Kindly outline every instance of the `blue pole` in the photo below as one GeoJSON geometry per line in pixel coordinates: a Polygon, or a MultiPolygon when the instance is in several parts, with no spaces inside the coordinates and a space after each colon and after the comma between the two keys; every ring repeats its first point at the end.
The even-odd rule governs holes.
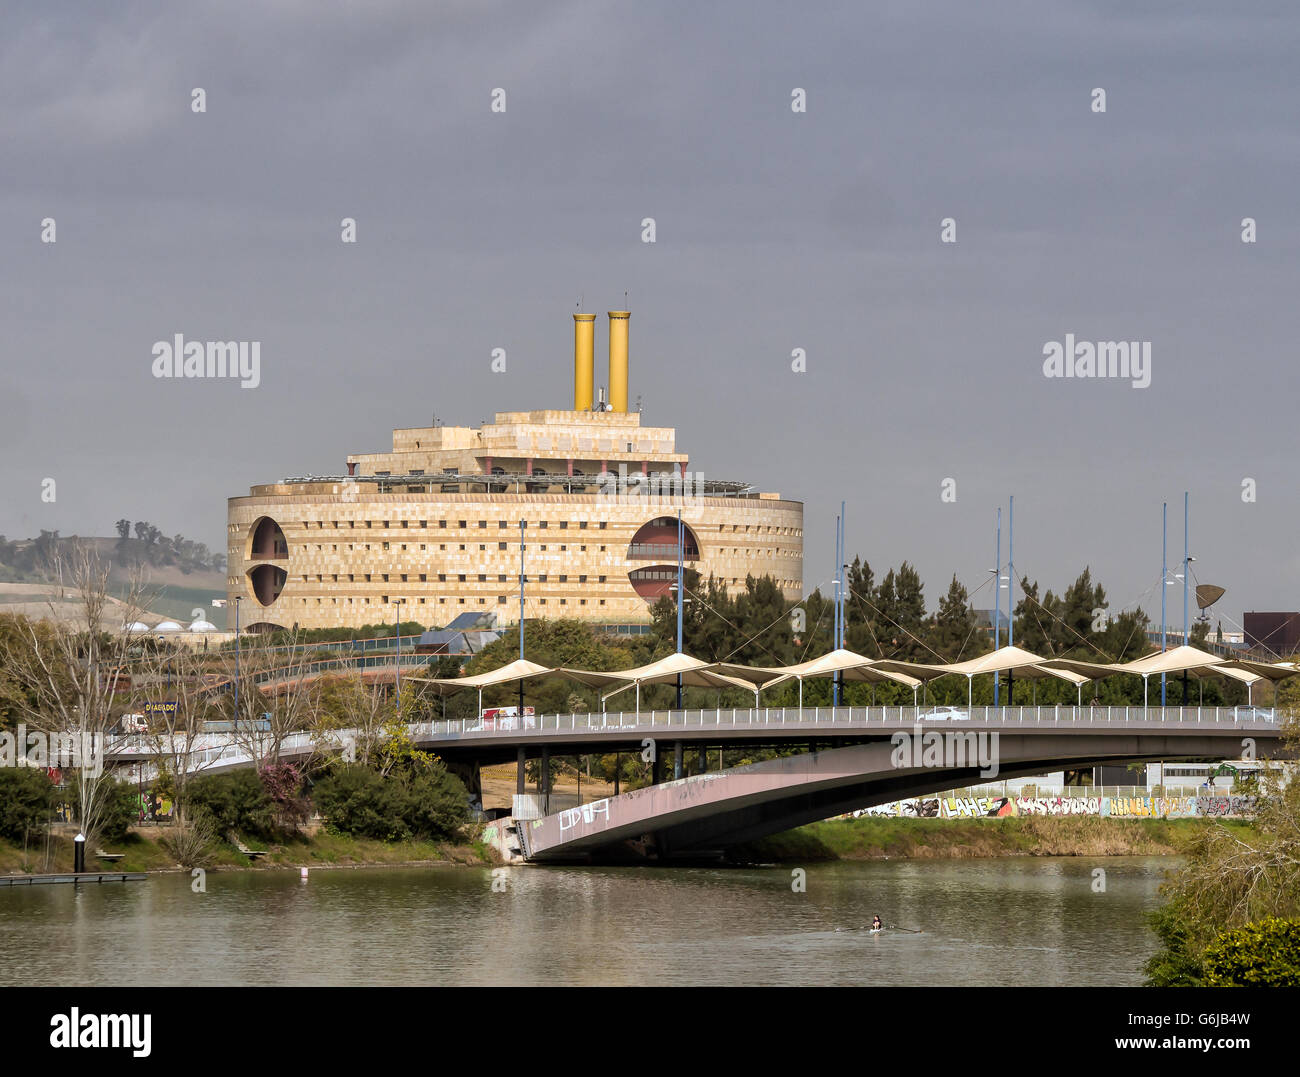
{"type": "MultiPolygon", "coordinates": [[[[836,528],[836,559],[834,575],[835,585],[834,608],[833,650],[838,647],[839,633],[840,601],[841,586],[840,582],[841,544],[841,535],[842,517],[837,515],[836,528]]],[[[839,706],[839,675],[837,672],[833,679],[833,706],[839,706]]]]}
{"type": "Polygon", "coordinates": [[[846,567],[844,563],[847,556],[846,525],[846,503],[842,500],[840,519],[840,555],[839,559],[840,593],[840,604],[839,627],[837,642],[837,648],[842,649],[845,644],[846,631],[847,581],[846,567]]]}
{"type": "Polygon", "coordinates": [[[400,702],[400,659],[401,655],[400,644],[400,601],[395,601],[395,617],[397,656],[396,677],[395,683],[396,685],[395,697],[397,716],[399,720],[401,715],[400,702]]]}
{"type": "MultiPolygon", "coordinates": [[[[1166,649],[1166,617],[1167,595],[1167,501],[1162,506],[1162,584],[1161,588],[1162,602],[1161,648],[1162,654],[1166,649]]],[[[1166,704],[1166,674],[1162,672],[1161,679],[1161,703],[1162,709],[1166,704]]]]}
{"type": "MultiPolygon", "coordinates": [[[[1008,576],[1009,587],[1008,610],[1009,621],[1008,642],[1009,647],[1014,645],[1014,597],[1015,575],[1013,550],[1014,546],[1014,495],[1009,497],[1009,543],[1008,576]]],[[[1008,706],[1012,705],[1014,692],[1014,672],[1009,670],[1008,699],[1008,706]]]]}
{"type": "MultiPolygon", "coordinates": [[[[1001,508],[999,507],[997,513],[997,533],[995,568],[994,572],[995,580],[994,650],[998,650],[1000,639],[1000,601],[1001,579],[1000,549],[1001,525],[1001,508]]],[[[994,707],[999,706],[999,699],[1000,679],[999,674],[995,671],[994,690],[994,707]]]]}
{"type": "MultiPolygon", "coordinates": [[[[679,507],[677,535],[678,555],[676,603],[677,636],[677,653],[681,654],[683,650],[683,611],[684,601],[683,578],[683,552],[684,530],[681,511],[679,507]]],[[[679,672],[677,679],[677,710],[682,710],[682,676],[679,672]]]]}
{"type": "MultiPolygon", "coordinates": [[[[526,520],[520,519],[520,575],[519,579],[520,597],[519,649],[520,661],[524,661],[524,639],[525,619],[524,615],[525,569],[524,563],[525,549],[526,520]]],[[[519,682],[517,716],[519,729],[524,729],[524,682],[522,677],[519,682]]],[[[545,774],[543,779],[549,793],[549,774],[545,774]]]]}
{"type": "Polygon", "coordinates": [[[1185,540],[1184,545],[1183,582],[1183,638],[1184,644],[1188,644],[1188,614],[1189,558],[1188,535],[1189,509],[1189,495],[1185,491],[1184,536],[1185,540]]]}

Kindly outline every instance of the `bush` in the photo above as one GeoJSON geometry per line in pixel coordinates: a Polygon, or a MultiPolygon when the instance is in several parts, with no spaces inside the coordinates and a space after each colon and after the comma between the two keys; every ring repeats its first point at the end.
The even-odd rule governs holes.
{"type": "Polygon", "coordinates": [[[267,792],[257,771],[250,769],[241,769],[225,774],[201,776],[190,780],[187,791],[187,809],[194,818],[205,816],[216,833],[224,834],[230,831],[272,839],[279,836],[276,821],[276,806],[267,792]]]}
{"type": "Polygon", "coordinates": [[[410,829],[404,820],[405,805],[394,780],[386,779],[375,772],[358,766],[348,766],[318,784],[313,791],[313,799],[319,812],[325,817],[331,827],[343,834],[387,841],[401,840],[410,836],[410,829]]]}
{"type": "Polygon", "coordinates": [[[163,848],[173,855],[180,866],[187,869],[207,867],[213,861],[213,845],[215,836],[213,832],[211,818],[205,814],[199,814],[186,826],[176,828],[170,833],[161,837],[160,842],[163,848]]]}
{"type": "Polygon", "coordinates": [[[1300,986],[1300,920],[1269,917],[1240,928],[1222,933],[1207,947],[1204,955],[1205,977],[1203,982],[1207,986],[1260,986],[1293,987],[1300,986]]]}
{"type": "Polygon", "coordinates": [[[44,831],[50,819],[55,788],[44,770],[26,767],[0,767],[0,836],[19,843],[32,834],[44,831]]]}
{"type": "Polygon", "coordinates": [[[455,837],[468,816],[468,794],[462,782],[436,761],[432,766],[398,772],[386,777],[360,766],[345,767],[316,785],[312,795],[317,808],[333,829],[345,834],[385,841],[404,840],[413,836],[439,839],[455,837]]]}

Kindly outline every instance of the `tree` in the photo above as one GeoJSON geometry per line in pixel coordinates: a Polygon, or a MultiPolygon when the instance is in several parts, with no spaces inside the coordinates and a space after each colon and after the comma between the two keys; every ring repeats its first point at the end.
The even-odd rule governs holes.
{"type": "MultiPolygon", "coordinates": [[[[1170,969],[1194,977],[1211,959],[1211,946],[1221,934],[1272,918],[1300,919],[1300,781],[1285,782],[1279,768],[1265,767],[1254,827],[1250,831],[1216,822],[1198,834],[1185,851],[1185,865],[1161,888],[1169,901],[1152,919],[1165,946],[1147,965],[1149,984],[1166,984],[1170,969]]],[[[1300,750],[1300,725],[1293,717],[1282,728],[1284,746],[1290,756],[1300,750]]],[[[1218,950],[1225,961],[1236,944],[1231,942],[1218,950]]]]}
{"type": "Polygon", "coordinates": [[[947,593],[941,601],[935,621],[933,645],[946,662],[958,661],[968,649],[978,651],[981,640],[977,640],[974,610],[970,607],[968,592],[954,574],[947,593]]]}
{"type": "Polygon", "coordinates": [[[119,545],[123,544],[130,538],[131,522],[124,518],[118,520],[115,525],[119,538],[119,545]]]}
{"type": "Polygon", "coordinates": [[[102,756],[123,669],[127,669],[134,642],[119,620],[136,621],[144,611],[139,577],[130,582],[125,600],[117,603],[109,592],[109,568],[101,562],[92,547],[79,543],[56,546],[45,572],[57,584],[48,602],[48,625],[25,618],[15,621],[18,632],[0,636],[0,668],[5,668],[17,689],[9,698],[28,727],[71,740],[81,753],[81,765],[70,768],[79,817],[88,845],[98,841],[111,812],[112,778],[102,766],[102,756]]]}

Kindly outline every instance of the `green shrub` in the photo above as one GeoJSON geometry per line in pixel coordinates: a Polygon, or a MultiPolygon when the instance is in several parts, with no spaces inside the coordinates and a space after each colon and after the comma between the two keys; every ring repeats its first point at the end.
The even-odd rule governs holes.
{"type": "Polygon", "coordinates": [[[1234,930],[1223,932],[1207,947],[1204,956],[1205,973],[1204,984],[1208,986],[1261,986],[1300,987],[1300,920],[1269,917],[1234,930]]]}
{"type": "Polygon", "coordinates": [[[313,799],[317,809],[333,829],[345,834],[387,841],[396,841],[414,837],[442,839],[455,837],[468,816],[468,795],[463,783],[437,761],[430,766],[396,772],[386,777],[360,766],[345,767],[317,784],[313,791],[313,799]]]}
{"type": "Polygon", "coordinates": [[[340,770],[315,786],[312,796],[317,809],[333,828],[343,834],[387,841],[402,840],[410,836],[410,829],[404,818],[406,806],[397,782],[383,777],[375,772],[359,766],[350,766],[340,770]]]}
{"type": "Polygon", "coordinates": [[[267,792],[257,771],[250,768],[237,770],[225,774],[205,775],[190,780],[187,791],[187,810],[195,817],[202,816],[209,820],[217,834],[237,833],[273,839],[279,836],[276,820],[276,806],[267,792]]]}
{"type": "Polygon", "coordinates": [[[44,770],[27,767],[0,767],[0,837],[18,842],[35,833],[43,833],[50,819],[55,788],[44,770]]]}

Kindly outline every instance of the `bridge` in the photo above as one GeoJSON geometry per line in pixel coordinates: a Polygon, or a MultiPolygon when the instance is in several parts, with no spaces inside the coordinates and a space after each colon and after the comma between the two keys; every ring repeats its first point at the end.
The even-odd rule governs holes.
{"type": "MultiPolygon", "coordinates": [[[[766,708],[545,715],[529,719],[431,721],[409,726],[414,745],[437,753],[477,796],[481,766],[513,761],[519,764],[517,793],[524,794],[524,761],[540,758],[544,777],[551,756],[636,752],[654,761],[653,785],[539,818],[500,823],[499,833],[514,833],[518,854],[527,860],[554,861],[630,857],[696,857],[821,819],[902,798],[940,792],[976,782],[1107,764],[1240,758],[1246,749],[1259,758],[1280,758],[1284,750],[1277,718],[1253,708],[1051,707],[966,708],[966,719],[914,707],[766,708]],[[717,772],[683,775],[684,749],[805,748],[801,753],[717,772]],[[674,780],[660,781],[661,765],[671,752],[674,780]],[[899,762],[900,743],[918,756],[899,762]],[[938,750],[934,759],[921,753],[928,745],[938,750]]],[[[183,745],[199,771],[215,772],[253,765],[273,747],[249,734],[199,734],[183,745]]],[[[361,734],[354,729],[322,735],[300,732],[279,739],[278,758],[297,759],[343,750],[361,734]]],[[[112,740],[105,750],[109,764],[149,763],[167,748],[146,735],[112,740]]]]}

